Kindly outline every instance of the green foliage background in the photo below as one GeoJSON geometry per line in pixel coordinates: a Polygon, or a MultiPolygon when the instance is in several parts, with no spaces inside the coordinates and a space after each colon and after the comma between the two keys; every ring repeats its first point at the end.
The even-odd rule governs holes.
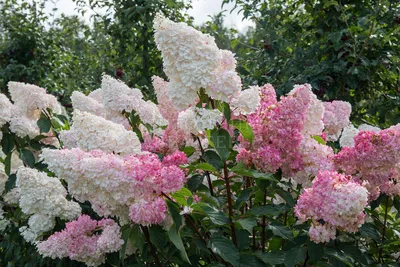
{"type": "MultiPolygon", "coordinates": [[[[224,26],[224,12],[216,15],[198,29],[214,36],[219,47],[235,51],[238,61],[238,70],[245,87],[272,83],[280,94],[286,93],[297,83],[310,83],[319,97],[325,100],[345,100],[351,102],[354,110],[352,120],[357,123],[366,122],[383,128],[400,122],[400,51],[399,46],[400,32],[400,2],[396,0],[341,0],[337,1],[293,0],[224,0],[223,3],[234,2],[236,7],[233,12],[242,11],[245,18],[252,19],[256,26],[242,33],[224,26]]],[[[99,87],[101,74],[106,73],[122,80],[132,87],[141,88],[148,99],[155,99],[150,80],[153,75],[163,76],[161,57],[154,44],[152,22],[156,12],[161,11],[172,20],[193,23],[193,19],[186,12],[190,6],[190,1],[178,0],[90,0],[89,5],[91,9],[106,8],[107,13],[93,15],[91,25],[85,24],[81,16],[63,16],[55,19],[44,11],[45,1],[33,1],[33,5],[24,1],[4,0],[0,2],[0,91],[5,94],[8,81],[17,81],[35,84],[45,88],[59,99],[66,108],[71,106],[69,97],[74,89],[87,93],[99,87]]],[[[316,262],[321,248],[310,243],[304,235],[294,237],[292,232],[301,230],[296,228],[295,221],[288,221],[287,226],[276,222],[268,227],[266,234],[271,240],[268,249],[277,252],[255,258],[241,254],[240,261],[243,266],[274,265],[283,263],[285,256],[278,248],[284,247],[287,258],[300,263],[306,257],[304,245],[306,241],[309,251],[315,251],[314,259],[316,262]]],[[[0,236],[0,265],[21,266],[82,266],[69,260],[55,261],[40,258],[33,247],[23,241],[18,232],[18,228],[14,227],[8,236],[0,236]]],[[[347,266],[349,261],[357,266],[371,256],[363,258],[358,248],[348,246],[334,251],[326,250],[325,255],[334,266],[347,266]]],[[[235,262],[239,259],[228,258],[233,249],[216,229],[207,247],[224,248],[219,254],[227,262],[235,262]]],[[[155,246],[167,256],[172,257],[177,250],[168,245],[160,228],[151,226],[150,235],[155,246]]],[[[202,214],[201,218],[210,216],[210,228],[215,228],[216,221],[225,226],[226,215],[217,213],[209,206],[199,206],[197,211],[202,214]]],[[[254,192],[240,190],[242,185],[232,185],[238,196],[237,207],[252,194],[262,201],[263,193],[261,189],[268,181],[258,183],[254,192]]],[[[378,250],[379,233],[367,223],[359,235],[374,240],[377,245],[369,248],[369,255],[376,255],[378,250]]],[[[138,229],[125,228],[124,238],[129,239],[144,251],[149,252],[138,229]]],[[[286,218],[289,206],[274,207],[269,210],[254,210],[254,216],[264,216],[270,212],[278,214],[280,219],[286,218]]],[[[190,191],[201,191],[199,177],[193,174],[188,183],[190,191]]],[[[198,240],[191,240],[190,247],[196,247],[209,257],[207,248],[198,240]]],[[[374,205],[381,206],[381,211],[400,202],[399,198],[388,204],[379,199],[374,205]]],[[[14,214],[13,218],[25,220],[19,209],[6,211],[14,214]]],[[[247,226],[245,217],[237,222],[244,232],[247,226]]],[[[119,255],[109,255],[108,264],[113,266],[113,257],[119,260],[119,255]]],[[[183,238],[193,234],[185,228],[181,234],[183,238]]],[[[389,229],[388,238],[394,238],[396,229],[389,229]]],[[[195,252],[188,257],[194,262],[199,254],[195,252]]],[[[226,201],[209,198],[209,203],[218,203],[226,201]]],[[[396,251],[396,244],[389,243],[390,251],[396,251]]],[[[74,0],[82,8],[86,1],[74,0]]],[[[381,214],[370,212],[382,222],[381,214]]],[[[396,224],[397,218],[394,214],[391,223],[396,224]]],[[[170,232],[169,237],[172,241],[175,233],[170,232]]],[[[224,189],[217,182],[214,187],[224,189]]],[[[189,266],[182,261],[177,261],[183,266],[189,266]]],[[[285,262],[285,266],[292,266],[291,262],[285,262]]],[[[133,262],[145,262],[139,258],[133,262]]]]}

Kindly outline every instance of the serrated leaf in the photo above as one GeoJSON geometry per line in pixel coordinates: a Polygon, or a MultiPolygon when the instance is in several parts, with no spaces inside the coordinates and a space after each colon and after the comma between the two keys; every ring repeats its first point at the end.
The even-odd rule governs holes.
{"type": "Polygon", "coordinates": [[[240,219],[235,222],[239,224],[243,227],[242,228],[246,230],[250,233],[252,233],[253,227],[255,227],[257,224],[257,220],[254,218],[247,218],[243,219],[240,219]]]}
{"type": "Polygon", "coordinates": [[[37,122],[37,124],[40,130],[40,133],[46,133],[50,131],[51,126],[51,122],[48,118],[44,117],[40,118],[37,122]]]}
{"type": "Polygon", "coordinates": [[[350,243],[340,243],[338,246],[338,247],[344,254],[348,255],[356,261],[354,262],[362,263],[360,264],[368,265],[368,261],[364,254],[361,252],[359,248],[350,243]]]}
{"type": "Polygon", "coordinates": [[[10,175],[11,169],[11,163],[12,153],[11,153],[7,155],[4,161],[5,169],[5,171],[6,175],[10,175]]]}
{"type": "Polygon", "coordinates": [[[200,163],[198,163],[193,165],[189,165],[189,167],[190,169],[201,170],[213,172],[216,172],[217,171],[211,164],[204,162],[200,163]]]}
{"type": "Polygon", "coordinates": [[[206,162],[210,164],[217,170],[219,170],[223,168],[223,163],[221,159],[218,154],[214,151],[210,150],[206,150],[202,156],[206,162]]]}
{"type": "Polygon", "coordinates": [[[278,236],[284,239],[289,240],[293,239],[293,234],[290,229],[286,226],[280,223],[276,222],[272,222],[269,226],[268,224],[268,229],[272,231],[274,235],[278,236]]]}
{"type": "Polygon", "coordinates": [[[313,263],[317,263],[323,256],[324,252],[323,247],[319,244],[317,244],[309,240],[307,242],[307,248],[310,259],[313,263]]]}
{"type": "Polygon", "coordinates": [[[255,253],[256,257],[262,260],[264,263],[269,264],[273,266],[281,264],[283,264],[285,259],[285,252],[279,251],[262,253],[259,251],[255,253]]]}
{"type": "Polygon", "coordinates": [[[275,192],[284,199],[289,206],[293,207],[295,205],[295,201],[292,195],[288,192],[282,189],[277,189],[275,192]]]}
{"type": "Polygon", "coordinates": [[[302,247],[295,247],[286,252],[284,263],[284,265],[287,267],[292,267],[301,262],[305,261],[307,252],[306,248],[302,247]]]}
{"type": "Polygon", "coordinates": [[[326,254],[333,257],[334,258],[347,265],[352,267],[354,265],[351,262],[351,260],[347,258],[345,254],[342,253],[330,248],[326,248],[325,250],[325,254],[326,254]]]}
{"type": "Polygon", "coordinates": [[[205,176],[197,174],[188,179],[187,185],[189,189],[189,190],[193,192],[197,190],[199,186],[203,183],[204,177],[205,176]]]}
{"type": "Polygon", "coordinates": [[[177,230],[179,230],[182,225],[182,215],[180,215],[180,210],[179,206],[175,203],[167,199],[166,201],[169,212],[173,220],[174,224],[173,226],[177,227],[177,230]]]}
{"type": "Polygon", "coordinates": [[[236,200],[236,205],[235,203],[236,209],[239,209],[241,206],[242,202],[243,202],[247,201],[250,197],[251,194],[253,190],[253,188],[247,188],[247,189],[240,191],[236,200]]]}
{"type": "Polygon", "coordinates": [[[14,146],[14,139],[12,134],[8,133],[4,133],[2,138],[1,140],[2,150],[7,156],[13,150],[14,146]]]}
{"type": "Polygon", "coordinates": [[[232,242],[232,241],[222,236],[217,236],[219,237],[214,237],[210,239],[208,243],[208,247],[216,254],[220,256],[222,258],[227,262],[231,263],[234,266],[238,266],[239,264],[240,257],[237,249],[232,242]]]}
{"type": "Polygon", "coordinates": [[[20,152],[19,156],[22,161],[28,166],[32,168],[33,168],[35,163],[35,159],[33,153],[31,151],[24,149],[23,148],[20,152]]]}
{"type": "Polygon", "coordinates": [[[189,157],[197,150],[193,147],[191,146],[186,146],[182,149],[182,152],[184,152],[188,158],[189,157]]]}
{"type": "Polygon", "coordinates": [[[219,110],[224,114],[224,118],[225,117],[228,124],[228,126],[230,121],[231,115],[231,113],[229,104],[225,102],[221,102],[219,106],[218,105],[218,110],[219,110]]]}
{"type": "Polygon", "coordinates": [[[232,149],[232,140],[230,135],[229,132],[224,129],[221,128],[211,132],[211,139],[213,143],[214,147],[218,153],[218,154],[223,162],[225,162],[229,156],[230,153],[232,149]]]}
{"type": "Polygon", "coordinates": [[[177,247],[180,252],[182,259],[190,264],[191,263],[188,257],[181,237],[177,229],[178,229],[177,227],[173,225],[169,230],[168,233],[169,238],[173,244],[177,247]]]}
{"type": "Polygon", "coordinates": [[[254,140],[254,133],[251,127],[247,122],[240,120],[232,120],[231,123],[242,135],[243,137],[251,142],[254,140]]]}
{"type": "Polygon", "coordinates": [[[16,184],[16,180],[17,178],[16,174],[10,174],[5,184],[5,192],[3,193],[8,193],[10,191],[14,188],[16,184]]]}
{"type": "Polygon", "coordinates": [[[240,254],[240,262],[239,266],[242,267],[262,267],[265,265],[255,256],[250,254],[244,253],[242,254],[240,254]]]}
{"type": "Polygon", "coordinates": [[[199,203],[197,206],[207,215],[214,224],[219,225],[225,225],[230,224],[230,220],[225,213],[215,208],[203,203],[199,203]]]}
{"type": "Polygon", "coordinates": [[[260,206],[254,207],[247,211],[248,214],[252,214],[259,217],[260,216],[277,216],[281,213],[275,206],[271,205],[267,205],[263,206],[260,206]]]}
{"type": "Polygon", "coordinates": [[[378,231],[376,230],[374,225],[370,223],[364,223],[359,229],[361,236],[370,238],[374,239],[374,240],[379,242],[380,240],[380,236],[378,231]]]}

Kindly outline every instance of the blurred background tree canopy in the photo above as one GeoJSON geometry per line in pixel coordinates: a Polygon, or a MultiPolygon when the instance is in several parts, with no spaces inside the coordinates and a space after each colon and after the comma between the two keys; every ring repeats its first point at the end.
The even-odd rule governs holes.
{"type": "MultiPolygon", "coordinates": [[[[291,0],[221,0],[221,4],[234,3],[236,8],[213,15],[206,23],[196,28],[214,36],[219,47],[235,51],[238,61],[238,69],[245,87],[272,83],[280,94],[287,93],[295,84],[309,82],[319,97],[325,100],[345,100],[351,102],[355,111],[353,119],[358,122],[366,122],[382,127],[400,122],[399,110],[400,74],[399,52],[400,2],[396,0],[343,0],[337,1],[291,0]],[[243,32],[224,26],[224,17],[227,12],[243,12],[244,18],[253,20],[256,25],[243,32]]],[[[161,57],[154,44],[152,22],[155,14],[160,11],[173,20],[193,24],[193,18],[186,13],[191,6],[190,0],[74,0],[83,14],[84,8],[108,10],[102,14],[94,13],[90,26],[86,24],[80,15],[55,17],[43,11],[46,0],[28,2],[16,0],[2,0],[0,6],[0,89],[5,93],[7,82],[11,80],[37,84],[56,94],[65,106],[69,106],[69,93],[77,89],[86,93],[99,87],[102,73],[107,73],[122,80],[132,87],[140,88],[148,98],[155,99],[150,80],[153,75],[163,76],[161,57]]]]}

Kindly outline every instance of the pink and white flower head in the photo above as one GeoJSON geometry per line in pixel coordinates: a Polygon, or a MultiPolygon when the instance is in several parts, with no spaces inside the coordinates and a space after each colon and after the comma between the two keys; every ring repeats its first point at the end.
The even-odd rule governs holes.
{"type": "Polygon", "coordinates": [[[343,101],[334,101],[330,102],[324,102],[323,104],[325,108],[323,120],[325,126],[325,130],[324,130],[327,135],[329,141],[336,141],[339,137],[343,129],[349,125],[350,123],[351,106],[350,103],[343,101]]]}
{"type": "Polygon", "coordinates": [[[110,219],[103,219],[99,221],[93,220],[87,215],[81,215],[76,221],[68,222],[65,229],[60,232],[56,232],[46,240],[38,243],[37,248],[40,254],[45,257],[50,257],[53,259],[59,258],[59,259],[67,257],[73,260],[85,263],[88,266],[98,266],[105,262],[106,254],[118,251],[120,249],[124,242],[121,237],[122,236],[120,228],[117,223],[110,219]]]}
{"type": "Polygon", "coordinates": [[[295,213],[301,223],[310,219],[312,220],[312,226],[310,229],[310,239],[317,243],[322,242],[326,242],[332,239],[337,230],[348,232],[357,232],[360,225],[364,223],[365,214],[363,212],[368,203],[368,193],[367,189],[352,180],[350,176],[345,175],[330,171],[321,171],[314,180],[311,188],[306,189],[301,195],[295,207],[295,213]]]}

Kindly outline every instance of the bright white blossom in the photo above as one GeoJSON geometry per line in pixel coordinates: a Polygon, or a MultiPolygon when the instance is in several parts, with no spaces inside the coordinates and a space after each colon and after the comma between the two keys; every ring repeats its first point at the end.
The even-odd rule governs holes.
{"type": "Polygon", "coordinates": [[[221,124],[223,118],[223,114],[218,110],[213,110],[201,108],[191,108],[186,110],[179,113],[178,120],[178,128],[183,129],[186,133],[190,133],[196,135],[197,135],[207,129],[213,129],[217,123],[221,124]]]}
{"type": "Polygon", "coordinates": [[[58,179],[53,177],[48,177],[45,173],[26,167],[20,167],[17,172],[16,186],[20,192],[19,205],[23,213],[28,215],[32,215],[28,221],[29,229],[24,229],[20,231],[25,233],[28,242],[33,242],[43,233],[52,229],[55,224],[55,217],[67,220],[71,220],[78,217],[81,213],[81,209],[78,203],[66,199],[67,192],[66,190],[58,179]]]}
{"type": "Polygon", "coordinates": [[[260,87],[256,86],[251,86],[250,88],[245,90],[241,91],[237,97],[232,98],[231,103],[230,101],[230,106],[233,111],[234,115],[237,115],[241,114],[245,115],[253,113],[256,111],[260,103],[260,87]]]}
{"type": "Polygon", "coordinates": [[[73,124],[69,131],[61,131],[61,139],[66,147],[71,148],[78,147],[86,151],[98,149],[107,152],[112,152],[119,153],[124,155],[129,154],[138,154],[141,150],[141,145],[136,133],[126,130],[123,126],[86,112],[81,112],[75,109],[73,119],[73,124]]]}

